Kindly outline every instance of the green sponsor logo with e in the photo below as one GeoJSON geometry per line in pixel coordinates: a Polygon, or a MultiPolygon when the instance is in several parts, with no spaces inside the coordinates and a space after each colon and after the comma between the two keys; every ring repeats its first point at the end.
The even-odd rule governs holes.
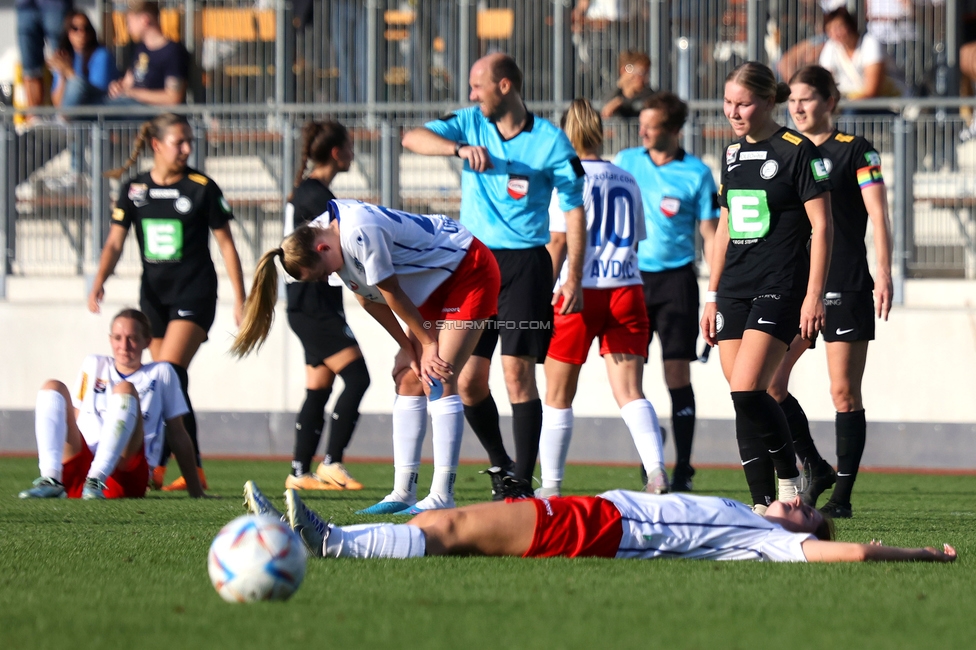
{"type": "Polygon", "coordinates": [[[811,168],[815,181],[820,182],[829,179],[829,172],[823,160],[818,158],[811,161],[811,168]]]}
{"type": "Polygon", "coordinates": [[[147,260],[160,261],[178,261],[182,259],[183,239],[183,223],[177,219],[146,219],[142,221],[144,240],[144,255],[147,260]]]}
{"type": "Polygon", "coordinates": [[[770,229],[770,213],[765,190],[729,190],[727,198],[729,209],[729,231],[731,239],[757,239],[765,237],[770,229]]]}

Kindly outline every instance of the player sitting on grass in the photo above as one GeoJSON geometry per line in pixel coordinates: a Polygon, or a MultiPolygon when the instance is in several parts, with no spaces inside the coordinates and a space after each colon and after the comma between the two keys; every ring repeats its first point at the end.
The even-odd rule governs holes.
{"type": "MultiPolygon", "coordinates": [[[[956,550],[947,544],[941,551],[934,548],[912,549],[881,546],[880,542],[862,544],[831,541],[833,533],[832,521],[797,497],[791,501],[773,501],[761,517],[744,504],[727,498],[680,494],[658,495],[620,490],[611,491],[595,497],[556,497],[475,504],[456,509],[423,512],[405,524],[378,523],[338,527],[327,522],[302,503],[295,489],[285,491],[288,521],[312,554],[317,557],[403,558],[431,555],[471,555],[541,557],[676,558],[789,562],[933,561],[950,562],[956,559],[956,550]]],[[[251,480],[245,484],[245,506],[251,513],[282,516],[251,480]]]]}
{"type": "Polygon", "coordinates": [[[142,356],[151,339],[149,319],[140,311],[126,308],[113,318],[109,337],[113,356],[89,355],[84,361],[74,389],[70,393],[64,382],[47,380],[37,395],[35,428],[41,477],[34,481],[34,488],[20,492],[20,498],[69,498],[97,499],[145,496],[152,467],[158,465],[165,435],[187,481],[188,493],[194,497],[204,496],[195,467],[193,447],[181,417],[188,411],[176,373],[168,362],[142,364],[142,356]]]}

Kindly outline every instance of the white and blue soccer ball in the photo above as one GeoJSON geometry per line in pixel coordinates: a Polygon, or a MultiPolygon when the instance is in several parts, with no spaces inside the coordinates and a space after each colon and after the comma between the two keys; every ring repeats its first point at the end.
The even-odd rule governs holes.
{"type": "Polygon", "coordinates": [[[283,522],[269,515],[244,515],[233,520],[223,527],[212,542],[208,556],[208,569],[211,580],[218,594],[227,602],[250,602],[287,599],[298,589],[304,577],[306,566],[306,555],[301,539],[283,522]]]}

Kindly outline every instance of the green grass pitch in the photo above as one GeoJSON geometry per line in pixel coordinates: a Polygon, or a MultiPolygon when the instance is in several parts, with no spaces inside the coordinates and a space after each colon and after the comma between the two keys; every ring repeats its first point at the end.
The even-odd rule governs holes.
{"type": "MultiPolygon", "coordinates": [[[[241,513],[242,482],[251,477],[271,496],[279,497],[288,467],[286,462],[209,461],[206,465],[214,499],[202,501],[157,492],[142,500],[99,502],[18,500],[15,493],[29,486],[37,471],[34,459],[0,458],[0,648],[303,648],[351,650],[361,648],[663,648],[976,648],[976,476],[861,474],[855,493],[855,519],[838,522],[839,539],[907,546],[954,544],[961,558],[953,565],[915,564],[800,565],[667,560],[641,561],[492,558],[428,558],[405,561],[310,560],[303,586],[289,602],[248,605],[226,604],[213,590],[205,570],[209,542],[224,523],[241,513]]],[[[350,471],[369,487],[360,493],[304,493],[308,504],[341,524],[380,520],[352,513],[386,495],[393,469],[380,464],[353,464],[350,471]]],[[[571,465],[565,485],[568,492],[590,494],[617,487],[637,488],[637,469],[571,465]]],[[[741,471],[704,469],[695,478],[698,492],[748,498],[741,471]]],[[[486,498],[489,481],[472,466],[461,467],[457,487],[459,504],[486,498]]],[[[425,466],[420,485],[429,485],[431,468],[425,466]]]]}

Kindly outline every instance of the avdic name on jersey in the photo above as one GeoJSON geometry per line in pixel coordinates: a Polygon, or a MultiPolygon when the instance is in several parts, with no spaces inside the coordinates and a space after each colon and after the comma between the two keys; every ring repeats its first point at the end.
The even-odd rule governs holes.
{"type": "MultiPolygon", "coordinates": [[[[637,243],[646,237],[643,205],[640,191],[634,178],[630,173],[607,161],[599,160],[582,160],[585,172],[583,196],[587,223],[587,244],[583,270],[582,287],[587,288],[611,288],[641,284],[637,255],[637,243]]],[[[561,208],[557,194],[554,190],[549,210],[550,232],[566,232],[565,214],[561,208]]],[[[568,276],[568,262],[564,261],[557,284],[563,284],[568,276]]]]}
{"type": "Polygon", "coordinates": [[[418,215],[354,200],[337,200],[329,202],[328,212],[312,222],[313,226],[326,227],[333,218],[339,220],[340,240],[344,262],[337,275],[352,291],[372,301],[385,303],[376,284],[396,274],[402,289],[415,305],[420,306],[454,271],[464,258],[474,236],[457,222],[444,215],[418,215]]]}
{"type": "Polygon", "coordinates": [[[159,464],[164,438],[166,421],[183,415],[189,411],[181,390],[179,380],[171,365],[166,362],[155,362],[146,364],[129,376],[123,376],[116,370],[113,357],[101,355],[89,355],[84,360],[72,394],[73,407],[79,410],[77,422],[88,446],[94,452],[98,444],[108,397],[120,381],[129,381],[138,392],[143,419],[145,454],[149,465],[154,467],[159,464]]]}
{"type": "Polygon", "coordinates": [[[662,557],[721,560],[806,561],[802,548],[802,542],[816,537],[807,533],[793,533],[753,512],[746,504],[727,498],[682,494],[655,495],[621,490],[614,490],[597,496],[612,502],[621,513],[623,533],[616,558],[646,559],[662,557]]]}

